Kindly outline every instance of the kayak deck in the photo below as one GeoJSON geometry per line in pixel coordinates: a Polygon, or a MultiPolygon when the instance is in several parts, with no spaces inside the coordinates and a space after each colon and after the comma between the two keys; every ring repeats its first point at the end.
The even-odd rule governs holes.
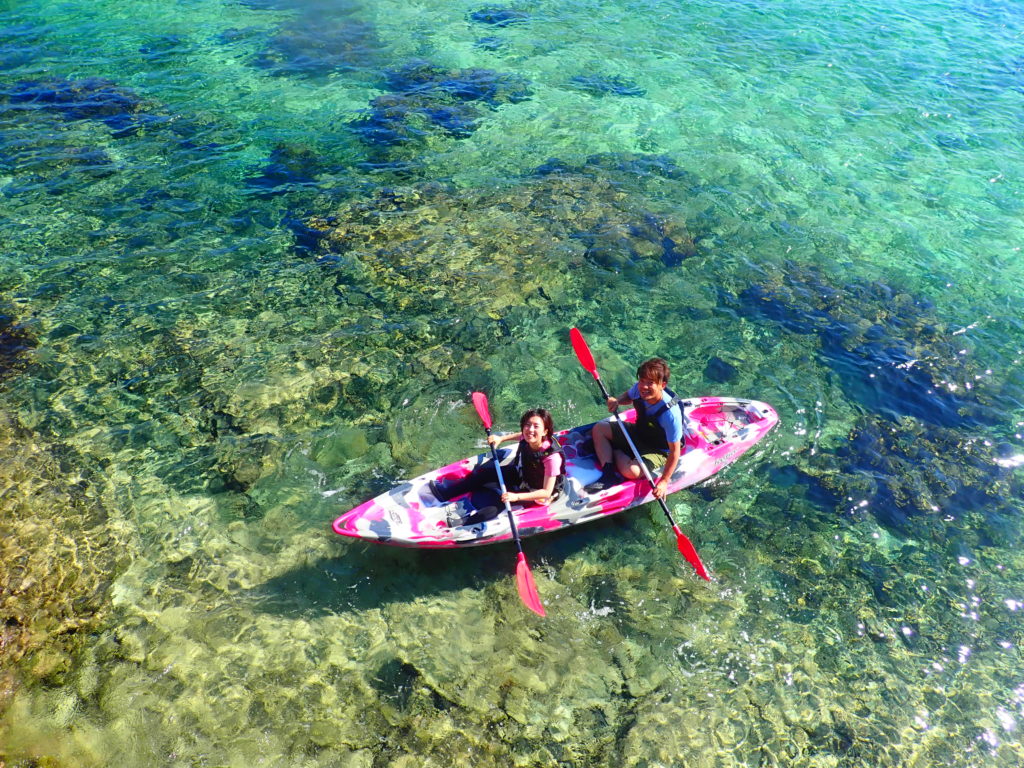
{"type": "MultiPolygon", "coordinates": [[[[432,480],[443,482],[462,478],[491,457],[484,453],[427,473],[403,483],[339,516],[331,526],[339,535],[405,547],[448,548],[490,544],[513,539],[508,517],[504,512],[490,521],[450,528],[446,520],[450,511],[464,519],[473,511],[469,494],[444,503],[434,499],[427,485],[432,480]]],[[[779,419],[773,407],[758,401],[716,397],[701,397],[682,402],[688,428],[680,460],[668,486],[670,493],[703,481],[744,454],[773,428],[779,419]]],[[[600,476],[590,436],[592,423],[555,434],[566,456],[566,476],[562,492],[551,502],[541,505],[529,503],[511,505],[520,535],[525,537],[595,520],[653,500],[649,483],[643,477],[635,481],[628,480],[593,495],[583,489],[600,476]]],[[[511,461],[516,448],[498,450],[503,464],[511,461]]],[[[626,421],[635,421],[634,409],[619,414],[626,421]]]]}

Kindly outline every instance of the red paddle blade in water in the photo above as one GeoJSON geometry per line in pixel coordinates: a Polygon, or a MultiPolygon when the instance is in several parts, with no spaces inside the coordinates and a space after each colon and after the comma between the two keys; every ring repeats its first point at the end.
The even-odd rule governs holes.
{"type": "Polygon", "coordinates": [[[578,329],[574,327],[570,331],[570,339],[574,350],[582,366],[596,379],[598,378],[596,364],[587,343],[578,329]]]}
{"type": "Polygon", "coordinates": [[[492,424],[486,395],[481,392],[472,392],[472,400],[478,414],[486,429],[490,429],[492,424]]]}
{"type": "Polygon", "coordinates": [[[677,525],[673,525],[673,529],[676,535],[678,548],[681,553],[694,568],[699,576],[704,579],[710,581],[710,577],[692,543],[686,535],[681,532],[677,525]]]}
{"type": "Polygon", "coordinates": [[[547,616],[539,597],[532,573],[526,561],[524,553],[520,551],[518,555],[518,560],[516,570],[516,579],[518,592],[524,605],[541,617],[547,616]]]}

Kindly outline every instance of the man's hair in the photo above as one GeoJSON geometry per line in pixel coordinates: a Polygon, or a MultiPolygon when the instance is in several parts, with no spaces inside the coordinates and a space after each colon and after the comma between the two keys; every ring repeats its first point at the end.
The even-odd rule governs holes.
{"type": "Polygon", "coordinates": [[[665,360],[656,357],[648,360],[642,363],[637,370],[637,378],[640,379],[646,378],[664,385],[668,385],[670,375],[669,366],[665,360]]]}

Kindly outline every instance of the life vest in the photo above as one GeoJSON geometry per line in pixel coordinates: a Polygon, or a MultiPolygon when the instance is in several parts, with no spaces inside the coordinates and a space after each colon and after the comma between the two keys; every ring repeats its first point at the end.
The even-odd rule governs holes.
{"type": "Polygon", "coordinates": [[[536,451],[531,449],[525,439],[520,439],[514,466],[518,471],[525,490],[538,490],[543,489],[545,476],[544,465],[544,459],[557,452],[562,458],[560,472],[556,478],[554,488],[551,495],[546,503],[550,503],[562,490],[566,469],[565,457],[560,445],[553,438],[547,448],[536,451]]]}
{"type": "Polygon", "coordinates": [[[683,399],[667,388],[664,389],[671,397],[669,402],[662,401],[649,408],[647,404],[643,399],[639,398],[633,402],[636,412],[636,421],[631,431],[635,438],[635,442],[640,443],[639,448],[646,448],[640,452],[656,451],[667,454],[669,449],[667,439],[664,430],[657,420],[664,413],[670,409],[678,406],[683,399]]]}

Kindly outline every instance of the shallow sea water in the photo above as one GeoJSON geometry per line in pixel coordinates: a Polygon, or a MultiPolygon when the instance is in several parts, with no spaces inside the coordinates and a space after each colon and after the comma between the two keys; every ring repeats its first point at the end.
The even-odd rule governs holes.
{"type": "Polygon", "coordinates": [[[0,763],[10,766],[882,766],[1019,766],[1024,760],[1022,508],[1024,328],[1021,324],[1024,14],[1014,3],[588,2],[555,5],[268,0],[112,3],[0,3],[0,703],[0,763]],[[570,326],[582,328],[611,389],[625,388],[638,361],[658,353],[670,361],[677,391],[759,398],[777,407],[783,422],[763,445],[706,485],[674,495],[670,507],[715,577],[710,584],[694,578],[655,507],[524,543],[549,618],[539,620],[516,599],[513,548],[427,554],[341,540],[328,529],[334,516],[399,481],[483,447],[468,392],[486,389],[498,426],[512,428],[520,411],[543,403],[562,427],[599,418],[602,407],[566,340],[570,326]]]}

